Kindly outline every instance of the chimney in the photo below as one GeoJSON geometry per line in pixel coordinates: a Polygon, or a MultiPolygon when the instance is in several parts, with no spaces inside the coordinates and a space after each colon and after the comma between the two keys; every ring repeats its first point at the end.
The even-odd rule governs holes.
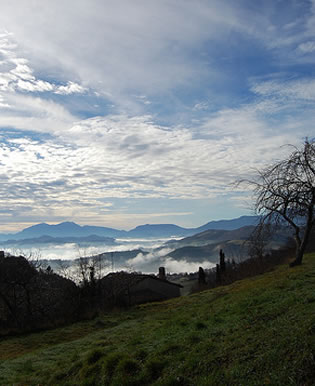
{"type": "Polygon", "coordinates": [[[159,267],[159,273],[158,275],[159,279],[163,280],[167,280],[166,279],[165,267],[159,267]]]}

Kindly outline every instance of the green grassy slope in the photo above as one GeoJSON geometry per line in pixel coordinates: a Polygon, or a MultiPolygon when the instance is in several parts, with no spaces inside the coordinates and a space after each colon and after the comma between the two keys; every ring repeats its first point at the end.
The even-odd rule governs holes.
{"type": "Polygon", "coordinates": [[[162,303],[154,303],[140,306],[128,311],[111,313],[95,320],[45,332],[3,339],[0,343],[0,384],[85,385],[140,385],[144,384],[173,385],[313,385],[315,375],[315,253],[306,256],[303,266],[291,269],[284,265],[277,268],[272,272],[211,290],[162,303]]]}

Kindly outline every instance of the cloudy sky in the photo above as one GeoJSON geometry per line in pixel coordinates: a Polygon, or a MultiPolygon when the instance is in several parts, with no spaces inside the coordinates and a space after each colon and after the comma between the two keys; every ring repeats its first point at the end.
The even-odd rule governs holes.
{"type": "Polygon", "coordinates": [[[128,229],[143,223],[174,223],[188,227],[201,225],[213,219],[231,218],[250,213],[252,205],[250,192],[234,188],[233,181],[254,174],[254,170],[284,156],[288,151],[284,144],[300,144],[305,137],[314,137],[315,77],[315,0],[267,0],[263,1],[239,0],[53,0],[0,0],[0,231],[14,231],[39,222],[56,223],[66,221],[128,229]]]}

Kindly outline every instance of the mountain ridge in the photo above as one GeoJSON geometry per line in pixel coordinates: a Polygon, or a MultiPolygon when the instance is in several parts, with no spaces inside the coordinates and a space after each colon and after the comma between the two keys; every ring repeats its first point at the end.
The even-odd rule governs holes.
{"type": "Polygon", "coordinates": [[[164,237],[187,237],[210,229],[227,230],[237,229],[243,226],[253,225],[258,222],[259,216],[242,216],[238,218],[227,220],[219,220],[211,221],[197,228],[184,228],[174,224],[150,224],[140,225],[128,231],[107,227],[84,225],[82,226],[70,221],[52,225],[45,223],[36,224],[26,228],[21,231],[14,234],[0,234],[0,241],[17,240],[35,238],[43,236],[60,237],[85,237],[94,235],[102,237],[123,238],[130,238],[143,237],[147,238],[164,237]]]}

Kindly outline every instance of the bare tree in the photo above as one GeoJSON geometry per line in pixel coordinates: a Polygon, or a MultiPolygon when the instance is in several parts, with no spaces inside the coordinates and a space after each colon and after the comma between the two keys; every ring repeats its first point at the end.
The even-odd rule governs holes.
{"type": "Polygon", "coordinates": [[[73,272],[72,266],[68,261],[60,260],[59,260],[57,265],[57,269],[56,270],[58,274],[65,278],[73,281],[75,283],[77,278],[73,272]]]}
{"type": "Polygon", "coordinates": [[[308,243],[310,238],[311,231],[315,223],[315,140],[310,140],[306,139],[301,149],[293,147],[293,151],[287,158],[272,165],[258,172],[258,178],[253,181],[247,181],[250,185],[254,186],[256,197],[255,209],[258,214],[262,216],[265,223],[269,222],[283,225],[285,224],[293,228],[296,245],[296,254],[295,259],[289,266],[300,265],[308,243]]]}
{"type": "Polygon", "coordinates": [[[275,232],[275,226],[268,222],[266,223],[264,218],[262,218],[257,226],[256,226],[246,242],[248,255],[252,258],[263,258],[268,251],[268,245],[272,237],[273,232],[275,232]]]}
{"type": "Polygon", "coordinates": [[[88,248],[90,247],[83,247],[77,246],[77,250],[78,256],[75,262],[75,267],[74,272],[72,279],[77,282],[79,282],[84,286],[88,285],[92,283],[96,280],[100,280],[105,274],[109,269],[110,264],[108,260],[101,254],[93,255],[93,251],[88,248]]]}
{"type": "Polygon", "coordinates": [[[25,250],[22,248],[9,248],[8,250],[7,248],[8,255],[17,256],[22,256],[36,269],[45,268],[47,268],[43,266],[45,265],[42,260],[42,254],[40,248],[25,250]]]}

